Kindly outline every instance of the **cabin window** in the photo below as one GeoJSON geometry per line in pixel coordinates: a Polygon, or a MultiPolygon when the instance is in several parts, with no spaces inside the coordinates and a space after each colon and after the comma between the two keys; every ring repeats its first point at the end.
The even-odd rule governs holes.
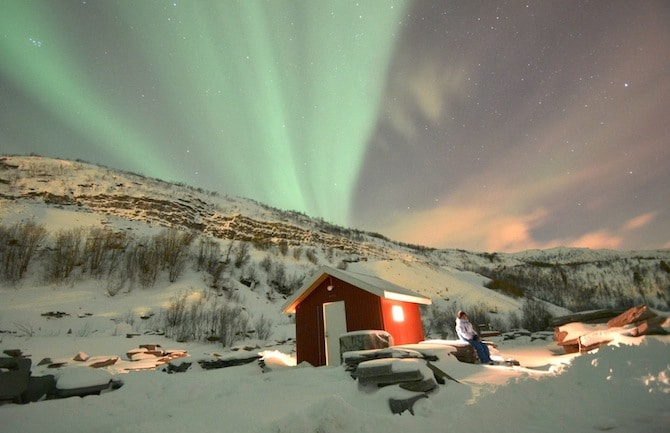
{"type": "Polygon", "coordinates": [[[394,305],[393,307],[392,305],[392,316],[394,321],[397,322],[403,322],[405,318],[404,317],[404,312],[402,306],[398,305],[394,305]]]}

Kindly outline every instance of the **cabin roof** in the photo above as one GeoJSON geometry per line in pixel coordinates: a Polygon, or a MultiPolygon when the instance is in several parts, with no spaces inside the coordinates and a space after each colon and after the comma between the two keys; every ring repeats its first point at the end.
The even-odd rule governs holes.
{"type": "Polygon", "coordinates": [[[294,313],[298,304],[302,301],[327,278],[331,276],[348,283],[377,296],[383,298],[406,302],[428,305],[432,303],[431,299],[372,275],[365,274],[337,269],[327,266],[321,266],[311,279],[305,282],[299,290],[289,297],[282,307],[282,312],[287,313],[294,313]]]}

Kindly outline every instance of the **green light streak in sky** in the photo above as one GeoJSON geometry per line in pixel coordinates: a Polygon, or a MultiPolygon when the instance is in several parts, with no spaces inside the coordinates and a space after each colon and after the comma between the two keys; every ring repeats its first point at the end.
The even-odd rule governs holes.
{"type": "MultiPolygon", "coordinates": [[[[251,197],[280,207],[299,210],[340,223],[346,222],[350,197],[365,150],[366,140],[374,123],[386,67],[394,41],[393,32],[403,8],[398,5],[363,2],[360,6],[347,2],[267,2],[246,1],[234,3],[216,3],[210,10],[189,2],[161,12],[164,24],[157,31],[142,31],[142,49],[155,69],[162,71],[162,82],[170,83],[171,89],[164,89],[159,93],[171,95],[170,105],[185,107],[181,123],[192,132],[192,140],[198,146],[206,146],[211,154],[211,165],[201,171],[221,170],[226,184],[232,184],[239,195],[251,197]],[[173,47],[174,56],[157,49],[161,45],[173,47]]],[[[124,20],[139,29],[157,11],[152,6],[128,9],[124,20]]]]}
{"type": "MultiPolygon", "coordinates": [[[[88,137],[90,142],[102,149],[123,146],[135,149],[134,154],[127,154],[129,166],[139,167],[133,160],[150,160],[156,149],[151,147],[152,141],[140,131],[130,130],[120,117],[115,107],[108,106],[91,76],[85,72],[87,68],[78,58],[67,56],[70,51],[67,47],[73,43],[67,29],[59,26],[51,20],[49,11],[39,8],[40,2],[12,1],[3,4],[3,12],[0,21],[1,34],[0,41],[4,73],[8,74],[14,85],[29,93],[36,102],[69,127],[88,137]]],[[[154,172],[155,176],[169,175],[171,167],[154,172]]],[[[35,119],[34,128],[43,128],[39,119],[35,119]]],[[[49,131],[44,131],[44,140],[49,140],[49,131]]]]}
{"type": "Polygon", "coordinates": [[[301,211],[346,226],[352,190],[373,128],[400,17],[405,9],[403,1],[225,1],[151,2],[91,0],[87,2],[12,1],[0,20],[3,30],[0,47],[13,84],[24,91],[61,122],[121,161],[122,167],[167,180],[181,180],[198,187],[198,181],[207,178],[206,188],[261,201],[281,208],[301,211]],[[205,165],[189,166],[191,156],[197,153],[205,165]]]}
{"type": "MultiPolygon", "coordinates": [[[[349,204],[369,137],[376,122],[378,107],[399,21],[405,9],[403,2],[293,1],[123,1],[52,2],[11,0],[3,9],[1,47],[4,79],[32,98],[49,119],[87,143],[71,143],[74,149],[93,146],[102,154],[97,161],[168,180],[177,180],[225,193],[252,198],[280,208],[297,210],[346,226],[349,204]]],[[[48,131],[32,134],[40,140],[50,140],[48,131]]]]}

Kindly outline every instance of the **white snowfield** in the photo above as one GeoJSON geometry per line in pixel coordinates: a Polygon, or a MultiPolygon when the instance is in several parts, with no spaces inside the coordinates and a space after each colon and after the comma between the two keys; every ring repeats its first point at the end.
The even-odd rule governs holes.
{"type": "MultiPolygon", "coordinates": [[[[24,405],[8,404],[0,405],[0,432],[99,433],[232,432],[346,433],[525,432],[664,432],[670,425],[670,336],[630,337],[620,332],[586,334],[575,325],[574,336],[583,335],[592,342],[609,341],[607,345],[587,354],[566,354],[555,343],[523,337],[507,341],[496,341],[500,358],[512,357],[522,364],[517,367],[478,365],[459,362],[439,339],[422,345],[422,352],[430,351],[440,358],[433,364],[452,378],[415,402],[414,413],[392,414],[388,400],[407,398],[417,394],[393,385],[380,388],[361,387],[343,367],[313,367],[297,363],[291,338],[295,336],[294,322],[280,313],[280,303],[269,300],[266,294],[237,283],[234,290],[255,318],[263,315],[273,321],[271,341],[241,341],[246,347],[258,344],[266,369],[255,363],[206,371],[197,361],[249,356],[223,348],[219,343],[178,343],[162,336],[145,334],[153,319],[139,320],[164,309],[176,294],[189,292],[195,299],[207,290],[202,274],[189,270],[173,284],[162,278],[152,287],[109,296],[102,280],[82,280],[73,284],[51,285],[39,281],[40,269],[30,268],[30,274],[16,286],[0,286],[0,352],[17,348],[32,359],[32,375],[55,374],[61,389],[101,386],[111,379],[124,386],[95,395],[41,401],[24,405]],[[186,372],[170,374],[155,368],[157,361],[136,348],[155,344],[186,356],[173,361],[179,365],[192,364],[186,372]],[[63,366],[58,370],[38,363],[46,357],[63,366]],[[117,361],[98,370],[87,366],[110,359],[117,361]],[[59,318],[44,317],[40,314],[52,311],[69,314],[59,318]],[[81,352],[91,355],[87,361],[72,361],[81,352]]],[[[349,268],[370,273],[431,298],[466,305],[484,305],[500,314],[518,311],[522,302],[485,288],[486,278],[474,273],[427,264],[398,252],[391,260],[373,259],[350,264],[349,268]]],[[[6,200],[0,208],[0,222],[7,224],[28,220],[43,222],[50,231],[71,227],[112,226],[139,236],[157,233],[164,227],[74,209],[6,200]]],[[[27,185],[61,194],[74,185],[107,191],[111,184],[99,182],[99,171],[78,163],[80,179],[27,185]]],[[[143,196],[155,182],[142,179],[142,185],[124,181],[129,194],[143,196]]],[[[248,213],[249,201],[224,201],[219,205],[231,212],[248,213]]],[[[287,260],[287,273],[305,270],[305,263],[287,260]]],[[[445,252],[445,263],[461,259],[461,252],[445,252]]],[[[253,250],[253,260],[260,262],[267,253],[253,250]]],[[[252,212],[270,212],[257,205],[252,212]]],[[[555,315],[568,312],[553,306],[555,315]]],[[[398,370],[409,364],[397,363],[398,370]]]]}
{"type": "MultiPolygon", "coordinates": [[[[617,431],[659,432],[670,426],[670,337],[625,338],[620,336],[614,343],[584,355],[557,354],[554,344],[523,341],[499,342],[499,352],[520,360],[522,367],[475,365],[458,362],[453,356],[443,357],[434,364],[460,382],[449,381],[415,403],[413,416],[407,412],[394,416],[387,405],[390,398],[406,398],[416,394],[401,389],[396,385],[377,389],[361,388],[342,367],[295,366],[287,345],[265,353],[272,370],[264,373],[256,363],[214,370],[202,370],[195,360],[211,355],[215,348],[210,345],[185,344],[189,357],[179,360],[193,362],[191,368],[183,373],[168,374],[159,370],[139,371],[122,370],[119,365],[98,370],[87,367],[64,367],[58,383],[68,387],[95,385],[114,377],[125,384],[119,389],[92,396],[43,401],[22,405],[7,404],[0,407],[0,418],[7,431],[92,432],[144,432],[187,431],[210,432],[230,431],[241,432],[428,432],[458,430],[493,432],[617,431]]],[[[175,343],[156,336],[142,336],[131,339],[120,336],[75,337],[70,335],[25,338],[3,335],[1,348],[20,347],[36,361],[47,355],[63,358],[84,346],[94,350],[104,348],[105,353],[124,353],[131,344],[158,343],[166,346],[175,343]]],[[[45,367],[34,367],[33,374],[50,373],[45,367]]]]}

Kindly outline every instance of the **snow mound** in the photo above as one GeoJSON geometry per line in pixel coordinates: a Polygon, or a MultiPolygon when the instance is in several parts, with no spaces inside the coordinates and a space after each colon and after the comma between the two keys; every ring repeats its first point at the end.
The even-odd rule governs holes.
{"type": "Polygon", "coordinates": [[[83,388],[94,387],[109,384],[113,377],[109,371],[102,369],[98,369],[87,367],[74,367],[64,369],[61,371],[57,379],[56,386],[59,390],[69,390],[83,388]]]}

